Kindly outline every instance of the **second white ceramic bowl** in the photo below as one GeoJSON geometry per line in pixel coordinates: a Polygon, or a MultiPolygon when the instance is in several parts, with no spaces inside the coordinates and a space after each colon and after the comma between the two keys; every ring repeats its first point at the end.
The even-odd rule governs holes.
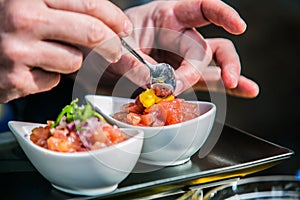
{"type": "Polygon", "coordinates": [[[202,146],[210,134],[215,119],[216,107],[213,103],[201,101],[191,101],[199,106],[198,107],[201,113],[198,117],[182,123],[160,127],[143,127],[130,125],[111,118],[113,114],[120,111],[121,106],[126,103],[135,101],[132,99],[99,95],[86,95],[86,100],[92,104],[98,112],[99,112],[107,119],[109,123],[115,124],[120,127],[127,128],[133,128],[144,131],[144,143],[141,155],[139,161],[140,162],[153,165],[164,166],[172,166],[181,164],[189,161],[191,156],[197,152],[202,146]]]}

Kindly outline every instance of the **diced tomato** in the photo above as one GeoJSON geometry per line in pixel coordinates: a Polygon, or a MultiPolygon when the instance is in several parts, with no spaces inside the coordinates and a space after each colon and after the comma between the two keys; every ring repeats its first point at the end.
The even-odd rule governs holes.
{"type": "Polygon", "coordinates": [[[122,106],[121,111],[126,112],[138,113],[142,112],[144,108],[142,104],[138,101],[135,102],[139,102],[138,104],[136,103],[130,102],[132,103],[125,104],[122,106]]]}
{"type": "Polygon", "coordinates": [[[134,105],[128,108],[128,110],[129,112],[138,113],[142,112],[144,108],[137,105],[134,105]]]}
{"type": "MultiPolygon", "coordinates": [[[[143,117],[144,115],[148,115],[148,119],[149,117],[148,122],[151,118],[151,126],[161,126],[165,125],[165,124],[167,117],[167,110],[160,104],[162,103],[157,103],[159,104],[155,104],[148,108],[144,111],[145,114],[140,117],[143,117]],[[147,114],[151,114],[149,115],[147,114]]],[[[150,125],[146,125],[150,122],[146,123],[143,123],[143,125],[148,126],[150,125]]]]}
{"type": "Polygon", "coordinates": [[[52,136],[47,140],[48,148],[49,149],[54,151],[63,152],[75,152],[81,149],[81,147],[71,142],[70,142],[66,139],[56,138],[52,136]]]}
{"type": "Polygon", "coordinates": [[[94,142],[103,143],[106,145],[109,143],[108,140],[108,134],[105,130],[104,131],[102,126],[101,126],[97,127],[97,128],[93,134],[93,136],[94,142]]]}
{"type": "Polygon", "coordinates": [[[170,88],[162,87],[157,85],[151,88],[153,89],[156,96],[160,97],[165,98],[171,95],[172,95],[172,90],[168,89],[170,88]]]}
{"type": "Polygon", "coordinates": [[[113,127],[109,127],[108,130],[107,130],[109,134],[108,133],[108,137],[112,144],[116,144],[125,140],[126,140],[126,137],[121,130],[113,127]]]}
{"type": "MultiPolygon", "coordinates": [[[[92,119],[81,127],[81,129],[74,129],[70,130],[69,124],[63,123],[58,126],[54,128],[51,128],[51,122],[49,122],[47,126],[33,129],[29,139],[34,143],[42,147],[53,151],[62,152],[80,152],[84,151],[97,149],[106,147],[123,141],[127,139],[127,137],[118,127],[105,123],[101,121],[96,118],[92,118],[92,119]]],[[[139,123],[140,119],[139,114],[131,113],[128,117],[132,123],[139,123]]],[[[127,117],[128,113],[123,112],[126,114],[119,114],[126,117],[127,117]]]]}
{"type": "Polygon", "coordinates": [[[130,124],[134,125],[138,125],[140,123],[141,119],[140,115],[135,113],[128,113],[127,116],[127,120],[130,124]]]}
{"type": "Polygon", "coordinates": [[[166,109],[167,114],[166,123],[166,125],[169,125],[179,123],[182,121],[182,111],[180,107],[180,101],[179,101],[176,99],[172,100],[174,101],[166,102],[160,102],[160,103],[165,111],[166,109]]]}
{"type": "Polygon", "coordinates": [[[51,135],[50,131],[50,127],[48,126],[44,127],[46,128],[42,127],[39,127],[32,130],[32,134],[30,136],[30,140],[36,144],[42,147],[47,148],[47,140],[51,135]]]}
{"type": "Polygon", "coordinates": [[[63,129],[56,129],[53,134],[54,137],[56,138],[67,139],[67,135],[69,131],[67,131],[69,130],[65,128],[63,129]]]}
{"type": "Polygon", "coordinates": [[[153,124],[155,120],[155,115],[154,117],[152,113],[148,113],[148,114],[141,115],[141,125],[144,126],[152,126],[152,124],[153,124]]]}
{"type": "Polygon", "coordinates": [[[141,111],[136,109],[134,112],[130,112],[131,109],[128,109],[128,107],[135,108],[132,104],[126,106],[128,111],[124,112],[124,111],[117,113],[115,113],[113,117],[118,120],[134,125],[149,126],[161,126],[175,124],[189,120],[194,118],[200,115],[196,104],[188,102],[186,102],[182,99],[175,98],[167,101],[161,101],[154,104],[149,107],[145,108],[141,111]]]}

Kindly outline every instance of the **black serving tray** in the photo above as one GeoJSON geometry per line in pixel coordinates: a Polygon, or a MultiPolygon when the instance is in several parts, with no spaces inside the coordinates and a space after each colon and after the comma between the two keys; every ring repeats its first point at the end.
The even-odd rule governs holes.
{"type": "Polygon", "coordinates": [[[191,189],[205,187],[205,185],[216,185],[260,171],[273,166],[292,156],[294,151],[272,143],[235,128],[228,125],[223,126],[216,122],[212,131],[222,130],[221,134],[216,143],[211,150],[204,155],[201,151],[195,154],[189,162],[178,166],[161,168],[159,169],[141,173],[131,173],[124,181],[120,183],[117,189],[111,193],[99,196],[88,197],[82,196],[77,196],[61,192],[52,187],[50,183],[39,174],[31,164],[13,137],[11,133],[0,134],[0,140],[5,141],[0,147],[0,196],[9,199],[114,199],[128,199],[145,198],[152,199],[159,198],[173,194],[182,193],[191,189]]]}

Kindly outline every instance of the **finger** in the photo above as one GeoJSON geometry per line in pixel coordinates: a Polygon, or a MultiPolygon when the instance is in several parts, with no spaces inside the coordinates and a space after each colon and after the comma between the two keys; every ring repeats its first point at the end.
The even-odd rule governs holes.
{"type": "Polygon", "coordinates": [[[114,62],[120,58],[121,54],[121,44],[118,36],[108,27],[101,21],[93,17],[73,12],[64,12],[60,10],[48,10],[47,14],[43,15],[46,19],[46,23],[41,23],[37,24],[35,28],[35,32],[41,40],[49,40],[60,41],[73,44],[84,46],[89,48],[94,49],[109,61],[114,62]]]}
{"type": "Polygon", "coordinates": [[[204,72],[206,69],[212,57],[210,48],[206,42],[199,33],[192,29],[190,30],[186,30],[183,35],[181,35],[179,47],[179,51],[180,55],[183,59],[178,69],[176,69],[176,77],[179,82],[178,86],[175,91],[175,94],[178,94],[189,88],[193,85],[198,82],[198,80],[204,76],[204,72]]]}
{"type": "Polygon", "coordinates": [[[17,69],[12,72],[14,73],[10,73],[9,76],[4,79],[7,90],[1,95],[0,100],[2,102],[6,102],[20,97],[27,96],[27,95],[50,90],[58,84],[60,80],[60,76],[58,73],[48,72],[43,70],[39,68],[30,69],[30,68],[21,66],[17,69]]]}
{"type": "Polygon", "coordinates": [[[233,96],[244,98],[252,98],[256,97],[259,93],[259,86],[253,81],[249,79],[244,76],[240,76],[238,84],[236,88],[225,88],[225,87],[221,80],[220,81],[212,82],[204,82],[200,81],[196,84],[193,87],[194,90],[208,91],[213,92],[225,92],[230,95],[233,96]]]}
{"type": "Polygon", "coordinates": [[[38,42],[32,42],[22,45],[17,45],[13,46],[15,54],[22,55],[20,58],[25,65],[34,67],[37,66],[41,68],[46,71],[52,72],[65,73],[71,73],[76,71],[80,68],[82,63],[83,57],[82,53],[74,47],[73,47],[55,42],[45,41],[40,41],[38,42]]]}
{"type": "Polygon", "coordinates": [[[30,75],[28,81],[32,83],[31,86],[30,88],[29,86],[29,90],[31,94],[40,92],[47,91],[58,85],[59,81],[60,81],[60,77],[59,73],[51,72],[46,71],[40,68],[35,68],[30,71],[31,73],[31,77],[30,75]]]}
{"type": "Polygon", "coordinates": [[[16,63],[21,63],[18,65],[24,65],[34,67],[38,66],[46,71],[49,71],[63,73],[69,73],[74,72],[79,69],[82,63],[83,57],[82,53],[78,49],[74,47],[56,42],[46,41],[26,40],[18,38],[12,37],[7,37],[3,42],[3,46],[5,50],[5,55],[16,63]]]}
{"type": "Polygon", "coordinates": [[[259,86],[253,81],[243,76],[240,76],[238,84],[236,88],[228,89],[226,89],[226,92],[231,95],[234,96],[246,98],[252,98],[256,97],[259,93],[259,86]]]}
{"type": "MultiPolygon", "coordinates": [[[[110,72],[114,74],[118,74],[126,77],[134,83],[139,86],[144,88],[148,86],[150,82],[150,76],[149,69],[143,64],[134,57],[129,52],[125,52],[117,63],[111,64],[110,72]]],[[[144,54],[140,51],[136,49],[136,53],[137,51],[144,59],[153,64],[155,64],[155,62],[149,56],[144,54]]]]}
{"type": "Polygon", "coordinates": [[[81,66],[83,61],[83,57],[82,52],[75,48],[67,45],[61,44],[54,42],[40,42],[35,45],[36,46],[35,51],[36,59],[31,63],[31,66],[38,66],[47,71],[54,72],[63,73],[65,74],[72,73],[78,70],[81,66]]]}
{"type": "Polygon", "coordinates": [[[222,71],[222,78],[225,86],[229,88],[234,88],[237,86],[241,70],[240,62],[239,57],[235,48],[233,44],[230,40],[219,38],[221,39],[206,39],[209,44],[212,50],[216,64],[221,67],[222,71]]]}
{"type": "Polygon", "coordinates": [[[51,8],[81,13],[93,16],[99,19],[117,34],[123,37],[128,35],[132,30],[132,25],[128,18],[122,11],[122,10],[109,1],[105,0],[68,0],[60,1],[62,0],[45,0],[46,4],[51,8]]]}
{"type": "Polygon", "coordinates": [[[202,77],[201,75],[198,82],[216,82],[220,80],[221,78],[221,69],[218,67],[212,66],[210,66],[206,68],[202,71],[202,77]]]}
{"type": "Polygon", "coordinates": [[[216,83],[220,82],[221,78],[221,71],[219,67],[218,67],[211,66],[204,69],[199,77],[198,82],[195,84],[187,84],[188,80],[187,82],[182,81],[182,77],[181,79],[177,78],[177,83],[176,87],[177,87],[174,93],[176,95],[178,95],[189,88],[192,87],[196,90],[201,90],[208,91],[213,90],[215,91],[217,87],[215,86],[219,85],[216,83]]]}
{"type": "Polygon", "coordinates": [[[174,12],[178,20],[186,26],[189,27],[200,27],[212,23],[223,28],[230,33],[235,34],[239,34],[243,33],[246,29],[246,24],[236,11],[231,7],[219,0],[187,0],[185,1],[178,1],[174,8],[174,12]]]}

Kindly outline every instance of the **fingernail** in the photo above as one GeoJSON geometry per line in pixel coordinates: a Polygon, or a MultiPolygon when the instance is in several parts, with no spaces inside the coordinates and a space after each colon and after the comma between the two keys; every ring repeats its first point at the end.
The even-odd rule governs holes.
{"type": "Polygon", "coordinates": [[[115,63],[119,61],[122,55],[121,50],[117,52],[109,55],[106,57],[107,60],[112,63],[115,63]]]}
{"type": "Polygon", "coordinates": [[[97,52],[109,62],[114,63],[118,61],[121,58],[122,54],[122,48],[120,42],[118,38],[114,38],[110,40],[105,42],[100,46],[96,47],[95,50],[97,52]]]}
{"type": "Polygon", "coordinates": [[[230,83],[231,81],[230,85],[232,89],[233,88],[237,87],[238,83],[238,80],[239,74],[236,74],[238,73],[234,70],[233,70],[229,73],[230,83]]]}
{"type": "Polygon", "coordinates": [[[243,19],[242,21],[243,28],[242,32],[245,32],[247,28],[247,25],[245,21],[243,19]]]}
{"type": "Polygon", "coordinates": [[[174,93],[176,96],[180,94],[183,90],[183,88],[184,86],[182,81],[177,79],[176,82],[176,87],[174,93]]]}
{"type": "Polygon", "coordinates": [[[122,37],[125,37],[131,34],[133,28],[132,23],[128,20],[127,19],[124,23],[123,30],[124,31],[118,34],[122,37]]]}

